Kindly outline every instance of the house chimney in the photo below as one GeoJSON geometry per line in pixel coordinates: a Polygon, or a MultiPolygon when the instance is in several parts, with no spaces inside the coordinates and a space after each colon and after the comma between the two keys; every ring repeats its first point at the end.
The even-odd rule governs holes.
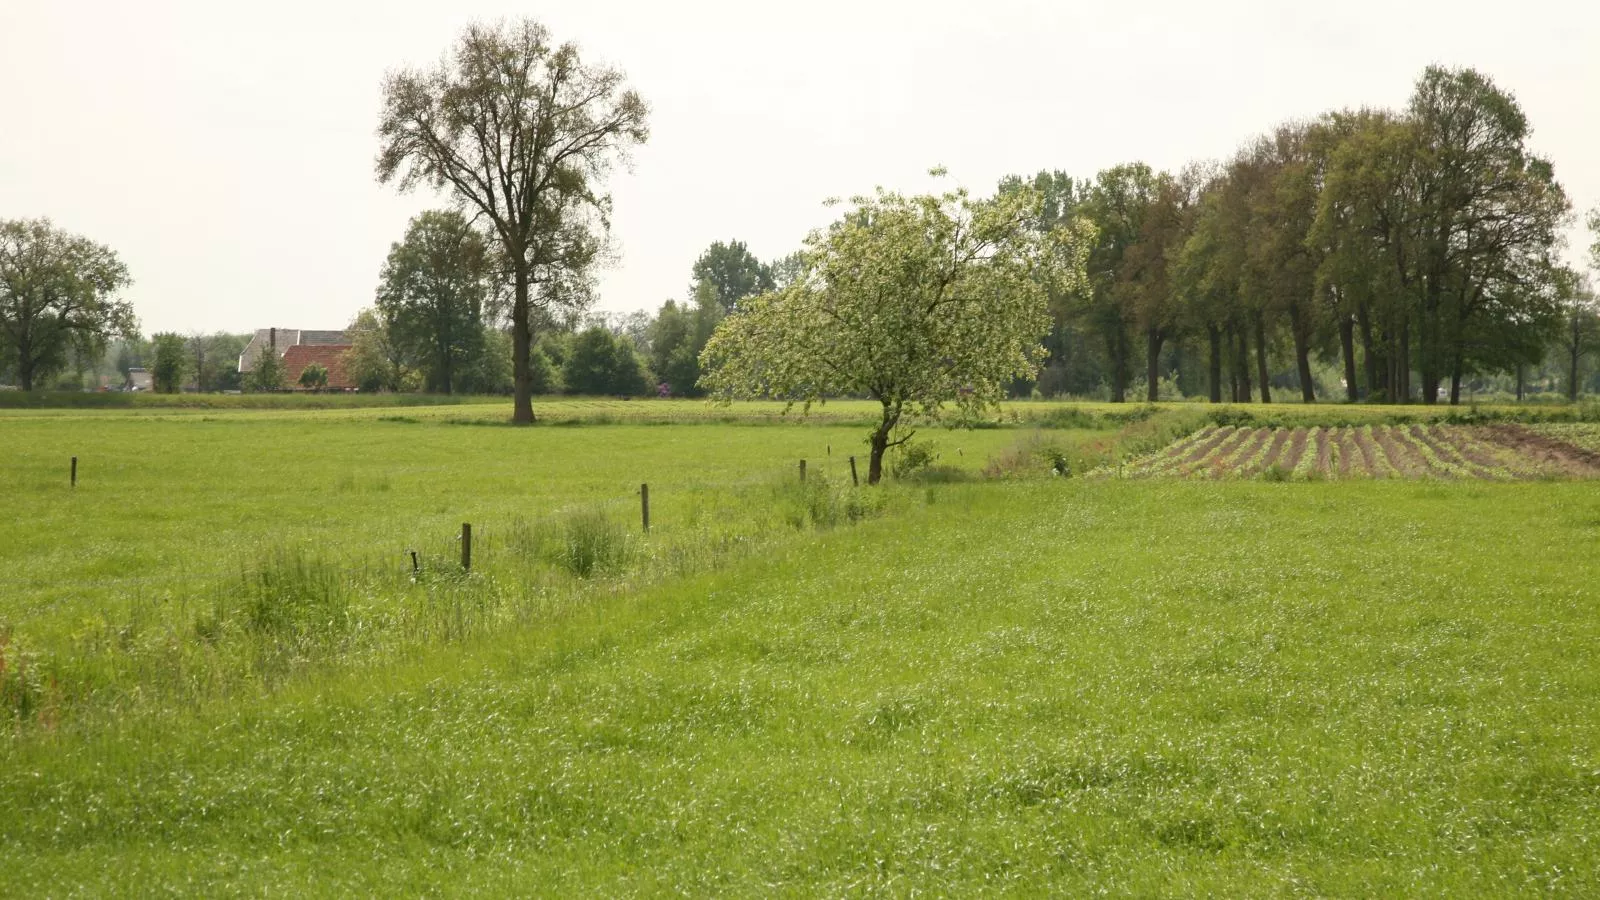
{"type": "Polygon", "coordinates": [[[275,353],[276,349],[276,328],[269,328],[269,349],[275,353]]]}

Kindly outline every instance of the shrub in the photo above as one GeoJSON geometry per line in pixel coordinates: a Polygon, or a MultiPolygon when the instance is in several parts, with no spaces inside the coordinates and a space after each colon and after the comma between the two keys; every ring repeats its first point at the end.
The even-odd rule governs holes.
{"type": "Polygon", "coordinates": [[[890,463],[890,474],[897,479],[905,479],[933,465],[939,456],[931,442],[908,441],[899,446],[890,463]]]}

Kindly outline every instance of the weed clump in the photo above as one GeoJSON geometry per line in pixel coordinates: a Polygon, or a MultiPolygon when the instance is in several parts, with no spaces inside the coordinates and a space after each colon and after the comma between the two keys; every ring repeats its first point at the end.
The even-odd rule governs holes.
{"type": "Polygon", "coordinates": [[[631,554],[630,536],[623,527],[599,510],[584,510],[567,515],[561,527],[560,541],[556,548],[554,563],[579,578],[587,578],[621,568],[631,554]]]}
{"type": "Polygon", "coordinates": [[[929,468],[937,462],[939,455],[932,442],[909,440],[897,448],[890,464],[891,475],[899,480],[908,479],[929,468]]]}
{"type": "Polygon", "coordinates": [[[884,492],[876,489],[871,490],[837,485],[824,477],[815,477],[804,482],[793,482],[777,488],[777,501],[783,520],[797,530],[808,528],[827,529],[843,524],[858,522],[881,512],[884,504],[884,492]]]}
{"type": "Polygon", "coordinates": [[[313,557],[302,548],[280,548],[269,552],[255,565],[241,575],[240,593],[243,622],[248,630],[260,634],[306,641],[316,637],[342,633],[349,623],[350,603],[340,568],[325,560],[313,557]]]}

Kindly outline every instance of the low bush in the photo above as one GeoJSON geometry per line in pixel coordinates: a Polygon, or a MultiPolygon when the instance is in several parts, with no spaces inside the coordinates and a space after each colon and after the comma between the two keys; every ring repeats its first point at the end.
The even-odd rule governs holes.
{"type": "Polygon", "coordinates": [[[890,474],[897,479],[906,479],[932,466],[938,460],[939,455],[932,442],[926,441],[909,440],[894,449],[890,459],[890,474]]]}

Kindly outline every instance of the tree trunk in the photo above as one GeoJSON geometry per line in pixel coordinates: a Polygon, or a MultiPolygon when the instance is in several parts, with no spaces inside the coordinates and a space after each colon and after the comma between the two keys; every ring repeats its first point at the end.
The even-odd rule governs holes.
{"type": "Polygon", "coordinates": [[[31,392],[34,388],[35,366],[30,354],[24,352],[18,362],[17,370],[20,390],[24,392],[31,392]]]}
{"type": "Polygon", "coordinates": [[[1519,362],[1516,367],[1516,399],[1519,403],[1524,400],[1525,366],[1519,362]]]}
{"type": "Polygon", "coordinates": [[[1208,325],[1207,329],[1209,344],[1209,365],[1208,369],[1209,385],[1209,399],[1211,403],[1220,403],[1222,398],[1221,387],[1222,362],[1221,336],[1218,328],[1214,325],[1208,325]]]}
{"type": "Polygon", "coordinates": [[[1344,377],[1346,385],[1347,402],[1356,403],[1359,398],[1357,383],[1357,369],[1355,356],[1354,335],[1355,324],[1353,319],[1347,315],[1341,318],[1340,331],[1341,351],[1344,363],[1344,377]]]}
{"type": "Polygon", "coordinates": [[[1578,400],[1580,384],[1580,365],[1582,346],[1580,326],[1579,320],[1574,317],[1570,349],[1570,369],[1568,385],[1568,396],[1570,401],[1574,402],[1578,400]]]}
{"type": "Polygon", "coordinates": [[[1110,361],[1112,369],[1111,402],[1118,403],[1125,402],[1127,383],[1127,352],[1125,336],[1120,333],[1110,338],[1108,342],[1110,351],[1110,361]]]}
{"type": "Polygon", "coordinates": [[[1395,384],[1394,388],[1397,402],[1406,403],[1411,402],[1410,328],[1408,322],[1403,322],[1399,330],[1398,347],[1393,365],[1395,384]]]}
{"type": "Polygon", "coordinates": [[[1149,328],[1147,332],[1147,402],[1154,403],[1159,400],[1160,374],[1159,358],[1163,342],[1163,338],[1158,328],[1149,328]]]}
{"type": "Polygon", "coordinates": [[[880,483],[882,477],[883,459],[889,444],[889,435],[897,423],[900,416],[900,406],[886,400],[882,401],[882,415],[879,426],[873,433],[869,441],[870,451],[868,473],[868,485],[872,486],[880,483]]]}
{"type": "Polygon", "coordinates": [[[514,381],[514,405],[512,423],[520,425],[533,424],[534,418],[531,402],[532,380],[530,361],[532,338],[531,330],[530,281],[528,274],[520,265],[514,275],[514,300],[512,314],[514,381]]]}
{"type": "Polygon", "coordinates": [[[1458,347],[1452,359],[1449,405],[1454,406],[1459,405],[1460,390],[1463,373],[1463,364],[1462,353],[1458,347]]]}
{"type": "Polygon", "coordinates": [[[1260,380],[1261,396],[1263,404],[1271,404],[1271,400],[1267,354],[1268,352],[1265,332],[1264,317],[1257,315],[1255,323],[1255,333],[1257,345],[1257,359],[1258,375],[1260,380]]]}
{"type": "Polygon", "coordinates": [[[1381,353],[1377,352],[1372,328],[1370,315],[1365,303],[1357,306],[1357,319],[1362,345],[1366,378],[1366,396],[1369,402],[1376,391],[1383,390],[1388,401],[1392,402],[1392,392],[1380,383],[1384,377],[1387,370],[1381,353]]]}
{"type": "Polygon", "coordinates": [[[1303,402],[1310,404],[1316,402],[1314,380],[1309,360],[1309,341],[1297,336],[1296,340],[1297,374],[1300,384],[1303,402]]]}
{"type": "Polygon", "coordinates": [[[1237,351],[1235,355],[1236,368],[1240,390],[1236,398],[1237,402],[1250,403],[1253,399],[1253,390],[1249,368],[1249,361],[1250,357],[1248,340],[1242,328],[1238,331],[1237,351]]]}

